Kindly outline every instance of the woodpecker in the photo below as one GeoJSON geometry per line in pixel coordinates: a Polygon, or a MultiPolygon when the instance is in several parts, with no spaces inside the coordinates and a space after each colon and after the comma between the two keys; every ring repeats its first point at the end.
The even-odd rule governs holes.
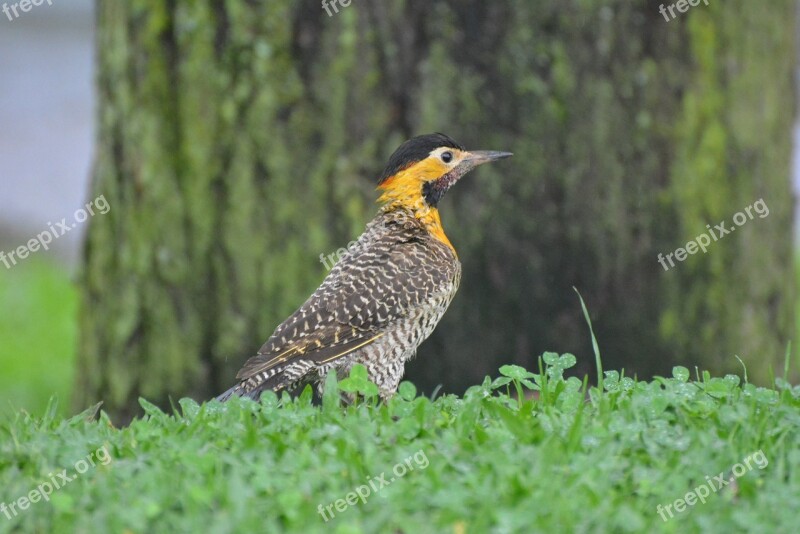
{"type": "Polygon", "coordinates": [[[363,364],[384,400],[395,394],[404,371],[404,364],[414,356],[419,345],[431,334],[455,295],[461,278],[461,265],[455,250],[443,230],[438,208],[443,195],[465,174],[479,165],[511,156],[509,152],[469,151],[446,135],[437,133],[415,137],[405,142],[393,153],[379,179],[379,212],[353,246],[342,255],[319,287],[296,312],[279,325],[255,356],[249,359],[236,376],[238,383],[216,399],[223,401],[235,395],[258,399],[264,390],[290,390],[307,383],[316,383],[320,393],[326,374],[333,369],[341,379],[346,377],[354,363],[363,364]]]}

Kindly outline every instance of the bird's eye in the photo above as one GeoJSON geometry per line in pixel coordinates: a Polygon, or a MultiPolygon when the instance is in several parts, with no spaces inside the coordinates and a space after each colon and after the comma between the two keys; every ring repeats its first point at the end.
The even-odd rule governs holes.
{"type": "Polygon", "coordinates": [[[444,163],[449,163],[452,161],[453,157],[453,153],[449,151],[447,151],[441,154],[441,158],[444,163]]]}

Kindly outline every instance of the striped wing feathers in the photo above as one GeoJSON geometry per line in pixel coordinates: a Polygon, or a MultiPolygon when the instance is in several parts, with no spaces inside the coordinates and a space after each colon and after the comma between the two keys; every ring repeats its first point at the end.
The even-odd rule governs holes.
{"type": "Polygon", "coordinates": [[[446,260],[447,251],[431,245],[430,240],[420,239],[414,231],[371,237],[369,227],[356,246],[337,263],[319,288],[296,312],[280,325],[255,356],[248,360],[236,377],[242,381],[262,373],[273,374],[295,361],[302,360],[318,365],[330,363],[376,341],[381,337],[389,325],[406,316],[409,312],[443,291],[452,280],[452,268],[437,268],[436,263],[452,266],[452,261],[432,262],[432,258],[446,260]]]}

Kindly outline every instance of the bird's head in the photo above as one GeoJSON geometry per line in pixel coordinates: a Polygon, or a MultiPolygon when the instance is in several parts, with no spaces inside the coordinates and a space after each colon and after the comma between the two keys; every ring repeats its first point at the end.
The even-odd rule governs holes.
{"type": "Polygon", "coordinates": [[[509,152],[481,151],[467,151],[463,146],[444,134],[437,133],[414,137],[402,144],[390,158],[380,178],[378,188],[383,192],[379,200],[388,207],[405,207],[417,213],[426,213],[436,208],[443,195],[465,174],[479,165],[511,156],[509,152]]]}

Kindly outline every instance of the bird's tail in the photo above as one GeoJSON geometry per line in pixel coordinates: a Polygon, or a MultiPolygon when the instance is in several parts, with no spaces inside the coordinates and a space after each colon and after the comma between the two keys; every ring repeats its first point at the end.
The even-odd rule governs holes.
{"type": "Polygon", "coordinates": [[[214,399],[220,402],[224,402],[230,399],[231,397],[236,396],[247,398],[258,401],[262,391],[258,389],[246,389],[242,383],[239,383],[229,389],[214,399]]]}

